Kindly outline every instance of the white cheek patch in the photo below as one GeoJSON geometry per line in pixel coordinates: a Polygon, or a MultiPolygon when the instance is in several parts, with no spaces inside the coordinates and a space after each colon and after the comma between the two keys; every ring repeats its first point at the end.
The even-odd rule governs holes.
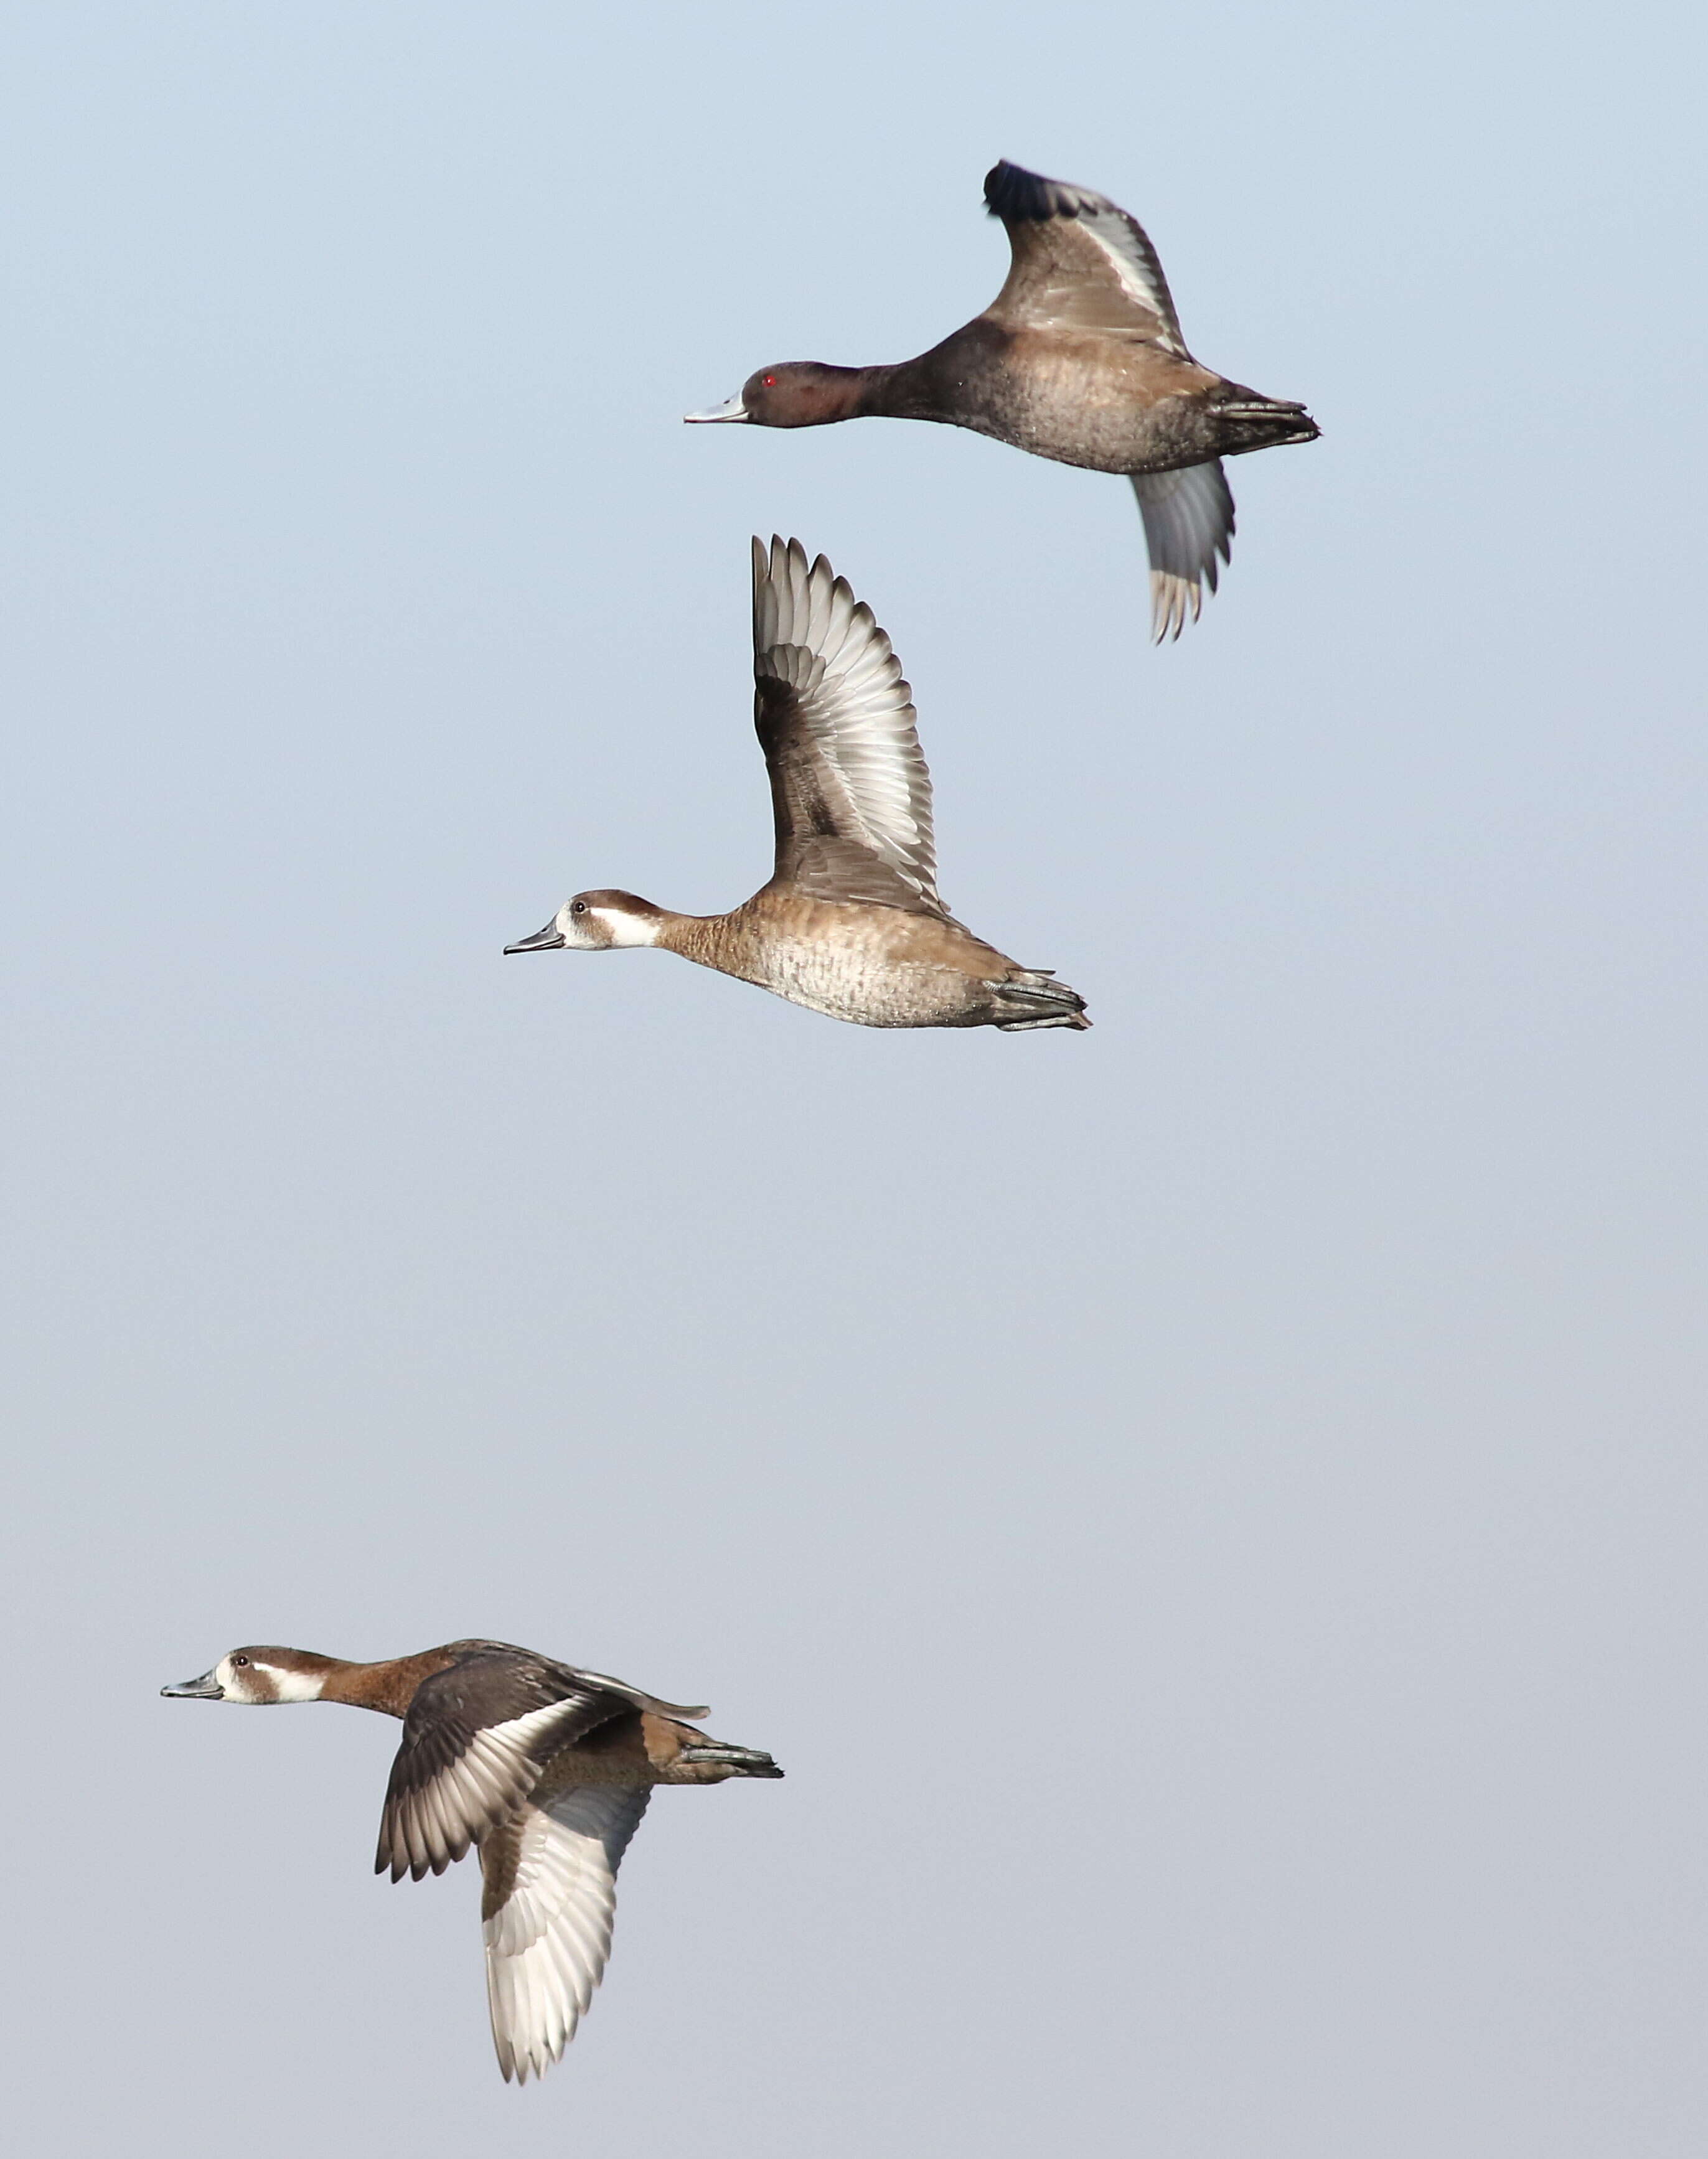
{"type": "Polygon", "coordinates": [[[272,1690],[272,1699],[279,1703],[311,1701],[319,1699],[324,1682],[323,1675],[313,1675],[256,1662],[251,1666],[255,1675],[269,1683],[272,1690]]]}
{"type": "Polygon", "coordinates": [[[659,929],[656,920],[650,918],[642,919],[605,909],[593,909],[589,910],[607,934],[613,948],[629,948],[650,946],[655,943],[659,929]]]}

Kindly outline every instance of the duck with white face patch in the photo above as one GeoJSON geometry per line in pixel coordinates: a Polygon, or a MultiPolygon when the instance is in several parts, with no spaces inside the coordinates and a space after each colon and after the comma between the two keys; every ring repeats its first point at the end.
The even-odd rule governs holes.
{"type": "Polygon", "coordinates": [[[954,919],[937,891],[931,786],[918,738],[910,690],[887,635],[822,556],[810,564],[800,541],[753,542],[755,722],[771,780],[776,843],[774,876],[753,897],[727,914],[703,917],[677,914],[619,888],[590,889],[574,895],[541,930],[504,948],[510,954],[660,947],[834,1018],[877,1028],[1089,1028],[1084,999],[1047,970],[1023,967],[954,919]]]}
{"type": "Polygon", "coordinates": [[[394,1880],[437,1873],[477,1847],[484,1877],[483,1923],[492,2031],[503,2076],[524,2083],[558,2059],[589,2005],[609,1954],[617,1868],[655,1786],[782,1777],[768,1753],[717,1742],[694,1727],[706,1709],[668,1703],[619,1680],[499,1642],[468,1639],[399,1659],[360,1664],[292,1649],[255,1644],[230,1651],[201,1677],[161,1690],[165,1697],[261,1706],[331,1700],[401,1718],[405,1727],[386,1793],[375,1868],[394,1880]]]}
{"type": "Polygon", "coordinates": [[[169,1698],[226,1701],[252,1706],[321,1699],[327,1660],[308,1658],[292,1649],[255,1648],[231,1651],[201,1678],[162,1689],[163,1695],[169,1698]]]}

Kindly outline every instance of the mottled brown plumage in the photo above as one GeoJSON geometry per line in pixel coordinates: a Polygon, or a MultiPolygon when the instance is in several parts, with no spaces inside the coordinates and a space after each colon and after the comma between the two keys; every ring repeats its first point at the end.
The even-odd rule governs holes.
{"type": "Polygon", "coordinates": [[[619,889],[577,893],[543,929],[507,951],[655,945],[838,1019],[881,1028],[995,1026],[1006,1031],[1089,1027],[1082,998],[1046,971],[1024,968],[953,919],[937,892],[930,783],[917,736],[911,692],[886,634],[821,556],[810,566],[800,543],[774,538],[769,549],[753,541],[755,723],[770,777],[776,838],[774,877],[753,898],[723,915],[680,915],[619,889]]]}

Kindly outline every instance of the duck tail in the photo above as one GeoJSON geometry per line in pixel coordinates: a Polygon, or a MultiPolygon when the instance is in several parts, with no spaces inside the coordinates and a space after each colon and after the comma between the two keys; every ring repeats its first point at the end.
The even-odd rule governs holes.
{"type": "Polygon", "coordinates": [[[1067,985],[1055,980],[1052,970],[1027,970],[992,986],[1000,1013],[994,1023],[1001,1032],[1020,1032],[1053,1027],[1086,1030],[1093,1024],[1085,1014],[1085,1000],[1067,985]]]}
{"type": "Polygon", "coordinates": [[[727,1776],[781,1779],[784,1773],[769,1753],[712,1741],[701,1741],[685,1745],[677,1758],[678,1764],[722,1768],[727,1776]]]}
{"type": "Polygon", "coordinates": [[[1268,399],[1238,388],[1231,398],[1214,405],[1218,428],[1223,437],[1219,446],[1222,454],[1234,455],[1268,448],[1303,443],[1317,439],[1322,432],[1302,402],[1268,399]]]}

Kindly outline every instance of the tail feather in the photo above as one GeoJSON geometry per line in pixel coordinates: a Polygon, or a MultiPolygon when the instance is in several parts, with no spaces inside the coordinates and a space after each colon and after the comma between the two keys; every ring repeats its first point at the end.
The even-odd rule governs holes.
{"type": "Polygon", "coordinates": [[[677,1758],[680,1763],[726,1766],[732,1775],[780,1779],[784,1773],[769,1753],[712,1741],[697,1742],[684,1747],[677,1758]]]}
{"type": "Polygon", "coordinates": [[[1014,1017],[995,1021],[1000,1032],[1028,1031],[1048,1027],[1065,1027],[1084,1031],[1093,1024],[1085,1015],[1085,1000],[1069,986],[1055,980],[1051,970],[1027,970],[991,986],[1003,1006],[1014,1007],[1014,1017]]]}
{"type": "Polygon", "coordinates": [[[1262,448],[1304,443],[1317,439],[1321,431],[1302,403],[1293,401],[1276,401],[1253,395],[1245,395],[1214,405],[1219,431],[1224,431],[1224,439],[1219,444],[1223,454],[1239,454],[1262,448]]]}

